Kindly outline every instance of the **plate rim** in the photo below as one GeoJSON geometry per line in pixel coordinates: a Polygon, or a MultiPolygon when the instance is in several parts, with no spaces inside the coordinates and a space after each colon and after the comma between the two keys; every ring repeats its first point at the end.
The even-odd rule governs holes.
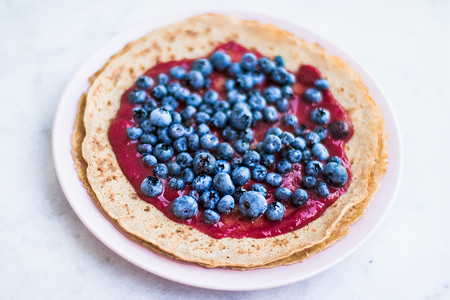
{"type": "Polygon", "coordinates": [[[398,123],[389,102],[377,83],[357,61],[329,40],[296,23],[284,20],[278,17],[262,13],[239,10],[210,9],[179,12],[143,22],[120,32],[109,39],[93,52],[80,66],[68,82],[60,99],[54,118],[52,132],[52,154],[58,180],[67,200],[83,224],[105,245],[126,260],[147,271],[164,278],[191,286],[219,290],[239,291],[264,289],[278,287],[307,279],[332,267],[349,256],[365,242],[380,225],[387,215],[396,197],[401,177],[403,161],[402,154],[402,145],[398,123]],[[348,234],[331,246],[319,252],[305,262],[268,269],[240,271],[225,269],[209,269],[193,264],[177,261],[155,253],[144,246],[129,239],[106,218],[94,204],[78,177],[71,152],[71,139],[78,101],[88,86],[87,79],[103,66],[110,57],[128,43],[156,28],[203,13],[216,13],[235,16],[244,19],[251,19],[273,24],[310,42],[317,42],[328,52],[340,57],[358,73],[383,114],[386,130],[389,134],[388,147],[389,158],[386,173],[381,181],[379,189],[363,217],[352,225],[348,234]],[[383,201],[383,208],[374,221],[366,224],[364,217],[373,211],[376,199],[387,193],[388,200],[383,201]],[[204,282],[199,282],[198,276],[181,277],[182,273],[172,271],[180,271],[180,267],[188,271],[207,275],[204,282]],[[259,280],[269,273],[279,273],[290,273],[293,277],[283,276],[282,280],[259,280]],[[83,205],[88,205],[74,198],[84,195],[91,203],[96,211],[83,211],[83,205]],[[153,267],[142,261],[142,258],[153,259],[170,269],[161,269],[153,267]],[[355,227],[361,228],[366,232],[361,236],[357,235],[355,227]],[[314,269],[314,262],[321,259],[326,261],[314,269]],[[298,273],[304,266],[309,267],[307,271],[298,273]],[[96,220],[99,213],[104,220],[96,220]],[[255,279],[249,284],[248,277],[255,279]],[[74,184],[74,173],[78,184],[74,184]],[[81,94],[72,94],[81,90],[81,94]],[[333,259],[329,260],[330,252],[333,259]]]}

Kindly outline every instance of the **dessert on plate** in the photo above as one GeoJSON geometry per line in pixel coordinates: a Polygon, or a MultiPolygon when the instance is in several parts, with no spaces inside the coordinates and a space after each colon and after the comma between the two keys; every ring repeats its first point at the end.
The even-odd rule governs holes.
{"type": "Polygon", "coordinates": [[[92,198],[114,223],[131,237],[154,251],[173,258],[209,267],[228,267],[236,269],[265,268],[294,263],[306,259],[344,236],[353,222],[363,215],[377,189],[386,166],[386,136],[382,115],[356,72],[340,59],[321,48],[272,25],[225,16],[208,14],[199,16],[158,29],[127,45],[107,62],[90,80],[90,87],[80,101],[73,137],[73,153],[79,176],[92,198]]]}

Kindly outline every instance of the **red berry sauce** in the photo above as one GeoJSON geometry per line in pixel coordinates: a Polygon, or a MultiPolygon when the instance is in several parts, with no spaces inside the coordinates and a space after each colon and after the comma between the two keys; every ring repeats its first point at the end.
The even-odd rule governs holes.
{"type": "MultiPolygon", "coordinates": [[[[330,195],[325,199],[318,197],[314,190],[308,190],[309,200],[299,208],[294,207],[289,201],[283,203],[286,209],[283,219],[277,222],[269,221],[263,216],[255,220],[249,220],[240,214],[237,203],[235,208],[230,214],[222,214],[219,222],[213,225],[203,222],[203,209],[199,204],[199,211],[196,216],[188,220],[183,220],[174,216],[171,210],[171,204],[175,198],[188,193],[191,185],[186,185],[183,190],[175,191],[168,185],[169,179],[163,180],[163,193],[158,197],[153,198],[145,196],[140,189],[141,182],[148,176],[153,175],[153,167],[146,166],[142,161],[142,155],[136,151],[138,142],[129,140],[126,129],[133,126],[140,126],[133,119],[132,109],[138,105],[130,103],[127,99],[128,93],[137,87],[133,86],[122,95],[121,104],[116,116],[112,121],[108,133],[110,142],[122,171],[140,197],[140,198],[156,207],[170,219],[179,223],[189,225],[210,236],[218,239],[226,237],[235,238],[260,238],[271,237],[290,232],[303,227],[321,216],[329,206],[333,204],[340,196],[346,192],[351,180],[350,164],[345,154],[344,149],[345,142],[349,140],[353,133],[353,128],[348,115],[344,109],[333,96],[329,90],[322,91],[323,100],[319,103],[313,104],[301,100],[301,95],[305,89],[314,85],[314,81],[322,77],[318,69],[309,65],[301,65],[296,74],[297,80],[293,87],[294,97],[290,102],[290,112],[298,117],[299,123],[307,125],[308,129],[313,130],[315,125],[311,123],[309,118],[311,110],[317,107],[322,107],[328,109],[331,115],[330,123],[336,120],[344,120],[349,124],[350,133],[345,141],[333,139],[329,133],[322,143],[328,150],[330,157],[337,156],[343,161],[349,175],[346,185],[340,188],[335,188],[328,185],[330,195]]],[[[282,129],[293,133],[293,129],[281,123],[284,114],[278,113],[280,121],[274,124],[269,124],[262,122],[251,128],[254,133],[254,140],[251,144],[251,149],[255,148],[257,143],[263,140],[267,129],[276,126],[282,129]]],[[[171,68],[180,65],[188,71],[194,60],[183,60],[159,63],[144,74],[155,79],[158,74],[163,73],[169,74],[171,68]]],[[[283,186],[293,191],[301,187],[301,178],[306,175],[302,164],[293,164],[293,172],[283,176],[283,186]]],[[[251,51],[236,43],[230,42],[219,46],[211,53],[220,50],[224,51],[230,55],[233,62],[239,62],[242,55],[247,52],[253,52],[258,58],[262,57],[258,52],[251,51]]],[[[227,78],[223,72],[214,71],[209,77],[212,81],[211,88],[219,93],[219,99],[226,99],[226,91],[223,85],[227,78]]],[[[267,199],[268,203],[275,201],[274,193],[275,189],[265,185],[267,189],[267,199]]],[[[211,131],[222,142],[222,132],[210,124],[211,131]]],[[[266,80],[253,88],[262,91],[270,84],[266,80]]],[[[244,187],[248,192],[255,183],[251,178],[244,187]]],[[[176,111],[181,111],[186,106],[182,101],[176,111]]],[[[205,90],[195,91],[203,96],[205,90]]],[[[267,172],[275,172],[269,168],[267,172]]]]}

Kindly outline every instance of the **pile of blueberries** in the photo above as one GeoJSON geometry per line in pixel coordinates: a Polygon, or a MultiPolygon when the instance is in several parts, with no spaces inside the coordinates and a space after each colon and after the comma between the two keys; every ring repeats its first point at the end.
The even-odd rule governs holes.
{"type": "MultiPolygon", "coordinates": [[[[133,109],[134,119],[139,126],[127,128],[129,139],[139,141],[137,149],[142,155],[143,162],[153,168],[153,175],[146,178],[141,185],[142,193],[150,197],[158,197],[163,191],[163,180],[169,179],[170,188],[180,190],[189,184],[191,188],[188,194],[176,198],[172,203],[172,213],[180,219],[189,219],[197,214],[199,206],[203,207],[204,222],[215,225],[220,219],[220,215],[230,213],[237,203],[240,212],[249,219],[256,219],[264,214],[271,222],[283,219],[285,208],[283,202],[289,201],[298,208],[310,198],[306,190],[314,190],[319,197],[326,198],[330,193],[327,184],[336,187],[344,187],[349,176],[339,157],[329,157],[327,149],[321,142],[329,132],[336,138],[343,139],[349,135],[348,123],[341,121],[330,123],[330,112],[323,108],[315,108],[311,113],[311,121],[318,125],[311,132],[305,125],[299,124],[296,116],[288,113],[293,93],[292,87],[295,82],[295,76],[286,70],[281,56],[271,60],[265,57],[259,59],[252,53],[243,54],[240,62],[232,62],[230,55],[218,50],[208,59],[196,59],[189,70],[179,66],[172,67],[169,75],[162,73],[154,79],[147,76],[138,77],[135,89],[128,94],[128,100],[137,106],[133,109]],[[283,175],[289,174],[296,163],[303,163],[307,173],[302,179],[302,188],[294,192],[282,186],[283,175]],[[263,140],[251,149],[254,134],[252,128],[262,121],[273,125],[280,119],[291,132],[275,127],[268,129],[263,140]],[[224,86],[227,92],[227,100],[220,100],[217,92],[211,89],[210,75],[214,70],[227,76],[224,86]],[[267,192],[265,185],[275,188],[275,200],[268,205],[266,198],[267,192]],[[263,91],[258,91],[255,87],[266,80],[271,84],[263,91]],[[248,192],[243,187],[251,178],[256,182],[248,192]],[[221,132],[222,144],[216,135],[211,132],[211,126],[215,132],[221,132]]],[[[313,87],[306,89],[302,96],[303,101],[316,104],[322,101],[322,91],[329,87],[326,79],[318,79],[313,87]]]]}

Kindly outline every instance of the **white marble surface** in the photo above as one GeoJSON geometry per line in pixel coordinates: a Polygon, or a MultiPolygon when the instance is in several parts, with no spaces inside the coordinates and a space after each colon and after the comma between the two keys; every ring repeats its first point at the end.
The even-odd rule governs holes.
{"type": "Polygon", "coordinates": [[[0,129],[0,299],[78,299],[82,298],[117,299],[195,298],[330,299],[450,299],[450,199],[448,195],[450,132],[449,118],[450,106],[448,71],[450,67],[450,2],[445,0],[427,1],[400,1],[384,0],[368,2],[354,1],[260,1],[229,0],[214,4],[269,13],[298,23],[328,38],[358,60],[379,83],[390,101],[398,119],[404,145],[404,172],[398,196],[386,220],[371,238],[351,256],[331,269],[305,281],[279,288],[250,292],[233,292],[211,291],[181,285],[148,273],[129,263],[107,248],[85,228],[71,209],[58,184],[51,158],[51,128],[56,107],[63,89],[80,64],[100,45],[117,32],[153,17],[181,10],[188,2],[191,7],[213,7],[213,1],[24,1],[0,0],[0,88],[1,92],[0,129]]]}

